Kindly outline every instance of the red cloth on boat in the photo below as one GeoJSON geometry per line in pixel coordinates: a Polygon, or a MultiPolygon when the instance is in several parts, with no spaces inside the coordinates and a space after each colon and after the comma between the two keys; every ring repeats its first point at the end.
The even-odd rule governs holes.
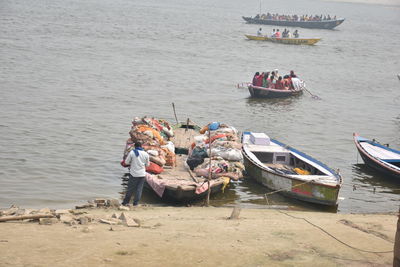
{"type": "Polygon", "coordinates": [[[162,167],[153,162],[150,162],[150,164],[147,168],[146,166],[146,171],[151,173],[158,174],[159,174],[164,171],[162,167]]]}
{"type": "Polygon", "coordinates": [[[165,185],[166,187],[165,181],[161,179],[158,179],[156,175],[151,175],[147,173],[146,174],[146,181],[148,184],[159,197],[162,197],[165,190],[165,185]]]}

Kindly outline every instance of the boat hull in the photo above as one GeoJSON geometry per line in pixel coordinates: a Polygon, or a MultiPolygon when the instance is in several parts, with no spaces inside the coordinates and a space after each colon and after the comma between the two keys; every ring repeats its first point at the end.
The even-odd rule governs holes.
{"type": "Polygon", "coordinates": [[[249,85],[248,88],[251,97],[258,98],[281,98],[300,95],[304,92],[303,91],[302,89],[298,90],[282,90],[269,88],[259,87],[251,85],[249,85]]]}
{"type": "Polygon", "coordinates": [[[259,36],[249,35],[245,35],[248,39],[252,40],[263,41],[267,41],[277,43],[287,44],[298,45],[313,45],[322,39],[318,38],[272,38],[265,36],[259,36]]]}
{"type": "MultiPolygon", "coordinates": [[[[193,189],[186,189],[179,187],[178,188],[166,187],[166,188],[162,197],[163,200],[170,200],[178,202],[190,202],[202,199],[204,199],[208,193],[208,191],[206,191],[200,194],[196,194],[194,186],[193,189]]],[[[213,195],[222,192],[223,184],[224,183],[218,183],[220,184],[215,184],[211,186],[211,193],[209,194],[213,195]]]]}
{"type": "Polygon", "coordinates": [[[245,16],[241,17],[248,23],[253,24],[274,25],[288,27],[300,27],[304,28],[323,29],[332,29],[338,26],[342,23],[343,23],[344,19],[319,21],[290,21],[276,20],[258,19],[250,17],[243,17],[245,16]]]}
{"type": "Polygon", "coordinates": [[[394,178],[400,179],[400,171],[389,166],[391,165],[386,164],[379,159],[369,154],[360,144],[359,135],[357,134],[353,134],[355,144],[358,151],[365,164],[369,167],[379,172],[394,178]]]}
{"type": "Polygon", "coordinates": [[[282,175],[267,171],[261,168],[254,163],[244,154],[244,163],[246,170],[251,179],[252,179],[271,190],[279,190],[279,193],[288,197],[312,203],[329,206],[337,206],[337,202],[340,188],[340,186],[335,187],[314,183],[305,183],[304,181],[298,180],[282,175]]]}

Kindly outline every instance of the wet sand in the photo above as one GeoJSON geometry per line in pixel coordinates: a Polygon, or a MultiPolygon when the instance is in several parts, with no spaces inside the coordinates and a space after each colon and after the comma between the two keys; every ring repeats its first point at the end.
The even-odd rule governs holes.
{"type": "MultiPolygon", "coordinates": [[[[149,266],[329,266],[391,266],[393,259],[393,253],[370,253],[351,248],[339,242],[323,231],[325,231],[349,245],[359,249],[377,252],[393,251],[397,219],[396,214],[344,214],[258,209],[242,209],[239,219],[228,220],[233,208],[175,207],[160,207],[144,206],[125,211],[126,214],[141,221],[141,227],[129,227],[122,225],[111,225],[95,222],[85,225],[67,225],[60,222],[52,225],[40,225],[36,222],[8,222],[0,224],[0,266],[149,266]]],[[[115,209],[91,209],[85,211],[96,219],[109,218],[114,212],[118,215],[122,212],[115,209]]]]}

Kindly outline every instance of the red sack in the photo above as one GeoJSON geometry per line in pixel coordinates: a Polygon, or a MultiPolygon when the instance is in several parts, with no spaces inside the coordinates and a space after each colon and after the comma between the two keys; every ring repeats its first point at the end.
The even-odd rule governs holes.
{"type": "Polygon", "coordinates": [[[153,162],[150,162],[150,164],[147,168],[146,166],[146,171],[153,174],[159,174],[164,171],[162,167],[153,162]]]}

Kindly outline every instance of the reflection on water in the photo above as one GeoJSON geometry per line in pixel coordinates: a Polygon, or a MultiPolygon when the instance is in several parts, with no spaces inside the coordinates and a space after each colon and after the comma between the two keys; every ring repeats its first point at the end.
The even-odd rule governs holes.
{"type": "Polygon", "coordinates": [[[272,108],[274,107],[278,109],[285,107],[283,108],[288,108],[296,101],[301,97],[301,95],[299,96],[294,96],[286,98],[274,98],[270,99],[266,98],[254,98],[250,97],[246,99],[247,106],[249,106],[255,108],[267,108],[265,107],[272,108]]]}
{"type": "MultiPolygon", "coordinates": [[[[196,1],[173,0],[153,1],[151,5],[139,0],[121,1],[90,0],[84,1],[53,0],[50,5],[43,5],[44,1],[17,0],[0,4],[0,45],[1,49],[0,64],[0,206],[19,205],[26,207],[37,207],[49,205],[53,208],[68,208],[83,201],[98,197],[123,198],[126,182],[120,177],[125,170],[118,164],[127,137],[127,125],[133,116],[149,115],[174,121],[170,102],[177,104],[178,118],[190,118],[201,124],[216,120],[226,122],[241,131],[248,130],[265,132],[272,137],[299,148],[321,160],[329,166],[341,169],[345,182],[340,194],[340,212],[377,212],[398,210],[399,191],[389,193],[400,186],[382,182],[373,194],[369,177],[379,177],[368,172],[359,173],[352,167],[355,157],[355,149],[351,139],[352,132],[356,131],[369,136],[382,137],[394,147],[400,147],[399,82],[393,83],[393,73],[398,73],[398,41],[400,32],[398,10],[378,5],[357,5],[329,2],[330,11],[352,18],[333,31],[302,29],[305,36],[319,35],[324,41],[316,46],[286,46],[246,41],[243,34],[256,31],[255,25],[246,24],[240,16],[254,13],[254,6],[240,0],[196,1]],[[293,69],[306,82],[312,93],[322,97],[322,101],[314,101],[306,91],[302,96],[281,99],[251,99],[247,90],[234,89],[233,85],[239,81],[249,80],[255,71],[277,68],[283,73],[293,69]],[[367,26],[369,31],[358,30],[367,26]],[[352,191],[353,183],[358,189],[352,191]]],[[[213,205],[233,205],[265,206],[267,189],[248,179],[231,184],[224,193],[210,197],[213,205]]],[[[327,7],[327,2],[322,0],[300,0],[289,3],[291,9],[322,10],[327,7]]],[[[308,204],[273,194],[268,199],[269,203],[309,208],[308,204]]],[[[161,203],[159,198],[145,189],[142,203],[161,203]]],[[[277,1],[273,7],[287,11],[289,1],[277,1]]]]}
{"type": "Polygon", "coordinates": [[[363,187],[370,191],[375,193],[379,192],[384,193],[400,194],[400,184],[398,183],[398,179],[383,174],[379,172],[372,168],[371,168],[364,164],[353,164],[352,167],[354,175],[353,182],[356,187],[363,187]]]}

